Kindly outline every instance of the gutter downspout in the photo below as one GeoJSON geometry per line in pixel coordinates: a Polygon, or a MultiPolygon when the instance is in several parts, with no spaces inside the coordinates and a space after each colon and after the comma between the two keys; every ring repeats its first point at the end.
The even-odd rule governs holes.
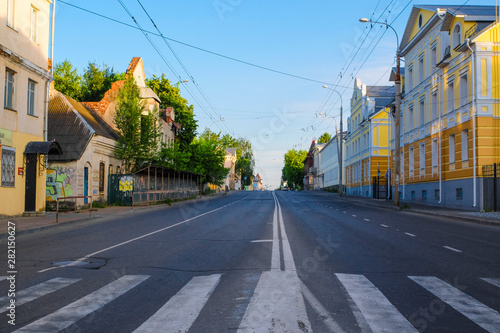
{"type": "Polygon", "coordinates": [[[473,111],[472,117],[473,137],[473,207],[476,207],[477,203],[477,192],[476,194],[477,189],[476,180],[476,167],[477,163],[476,158],[476,126],[475,122],[476,114],[476,101],[475,84],[476,86],[475,77],[475,53],[470,46],[470,39],[467,38],[465,41],[467,46],[471,53],[472,71],[472,89],[473,97],[472,101],[473,111]]]}
{"type": "Polygon", "coordinates": [[[442,137],[442,114],[444,111],[444,88],[443,75],[441,72],[440,78],[441,82],[440,86],[438,82],[438,87],[441,86],[439,93],[440,100],[438,112],[439,112],[439,149],[438,147],[439,155],[439,199],[438,204],[441,204],[442,200],[442,158],[441,154],[442,141],[441,143],[442,137]],[[443,110],[440,109],[443,108],[443,110]]]}

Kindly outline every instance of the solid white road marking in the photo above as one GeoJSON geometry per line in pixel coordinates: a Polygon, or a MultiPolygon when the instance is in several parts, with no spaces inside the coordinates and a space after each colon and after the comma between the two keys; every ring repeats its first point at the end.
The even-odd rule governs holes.
{"type": "Polygon", "coordinates": [[[483,278],[481,279],[500,288],[500,278],[483,278]]]}
{"type": "Polygon", "coordinates": [[[368,324],[374,333],[381,332],[418,332],[406,319],[372,283],[365,277],[361,275],[343,274],[337,273],[336,275],[347,291],[365,318],[368,324]]]}
{"type": "Polygon", "coordinates": [[[35,321],[28,325],[14,332],[29,332],[46,333],[58,332],[68,327],[89,314],[99,309],[144,281],[150,277],[147,275],[126,275],[88,295],[40,319],[35,321]]]}
{"type": "Polygon", "coordinates": [[[268,240],[264,239],[265,240],[252,240],[251,243],[258,243],[269,242],[273,242],[273,241],[272,239],[268,240]]]}
{"type": "Polygon", "coordinates": [[[447,283],[436,277],[431,276],[427,277],[411,276],[409,278],[433,294],[484,329],[489,332],[500,332],[500,313],[492,309],[447,283]]]}
{"type": "Polygon", "coordinates": [[[278,211],[276,207],[276,198],[274,193],[273,191],[273,195],[275,202],[275,207],[273,215],[273,240],[271,260],[271,271],[280,271],[281,269],[280,255],[279,240],[279,234],[278,227],[279,229],[278,220],[278,211]]]}
{"type": "Polygon", "coordinates": [[[384,224],[381,224],[379,225],[385,228],[388,228],[388,226],[384,224]]]}
{"type": "Polygon", "coordinates": [[[40,273],[58,268],[74,266],[87,259],[101,253],[130,243],[150,236],[164,231],[178,226],[189,222],[198,218],[212,213],[227,207],[239,201],[239,200],[223,206],[218,208],[201,214],[196,216],[174,224],[170,226],[142,235],[114,245],[97,251],[86,255],[84,257],[80,258],[69,264],[55,267],[53,267],[38,271],[40,273]]]}
{"type": "Polygon", "coordinates": [[[329,312],[324,307],[319,301],[312,293],[302,281],[301,286],[302,293],[304,297],[320,317],[327,328],[332,332],[341,333],[345,332],[340,326],[333,318],[329,312]]]}
{"type": "MultiPolygon", "coordinates": [[[[16,306],[19,306],[23,304],[56,291],[79,281],[81,279],[74,279],[64,278],[58,277],[20,291],[16,293],[16,297],[15,302],[16,306]]],[[[7,307],[11,299],[6,296],[0,298],[0,313],[7,311],[7,307]]]]}
{"type": "Polygon", "coordinates": [[[411,237],[416,237],[416,235],[406,232],[405,233],[405,234],[411,237]]]}
{"type": "Polygon", "coordinates": [[[452,247],[447,246],[443,246],[443,248],[459,253],[463,252],[462,251],[452,247]]]}
{"type": "Polygon", "coordinates": [[[151,317],[138,328],[133,333],[152,332],[187,332],[194,322],[203,308],[214,290],[220,281],[221,274],[214,274],[209,276],[201,276],[195,277],[187,284],[163,306],[151,317]]]}

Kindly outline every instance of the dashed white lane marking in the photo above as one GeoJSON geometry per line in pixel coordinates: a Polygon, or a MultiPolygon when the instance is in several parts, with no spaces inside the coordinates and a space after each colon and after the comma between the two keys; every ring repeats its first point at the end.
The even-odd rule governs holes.
{"type": "Polygon", "coordinates": [[[405,234],[411,237],[415,237],[417,236],[411,233],[405,232],[405,234]]]}
{"type": "Polygon", "coordinates": [[[352,217],[358,217],[356,215],[352,215],[352,217]]]}
{"type": "Polygon", "coordinates": [[[348,212],[344,211],[342,212],[345,214],[348,212]]]}
{"type": "Polygon", "coordinates": [[[412,276],[408,277],[462,314],[484,329],[489,332],[500,332],[500,313],[492,309],[447,283],[436,277],[421,277],[412,276]]]}
{"type": "Polygon", "coordinates": [[[500,288],[500,278],[483,278],[481,279],[500,288]]]}
{"type": "Polygon", "coordinates": [[[463,252],[462,251],[452,247],[447,246],[443,246],[443,248],[459,253],[463,252]]]}
{"type": "Polygon", "coordinates": [[[379,225],[385,228],[388,228],[388,226],[384,224],[381,224],[379,225]]]}
{"type": "Polygon", "coordinates": [[[370,220],[371,219],[364,218],[364,220],[369,222],[370,220]]]}
{"type": "Polygon", "coordinates": [[[0,281],[6,280],[7,278],[7,276],[0,276],[0,281]]]}
{"type": "Polygon", "coordinates": [[[138,328],[133,333],[152,332],[161,332],[166,330],[166,324],[169,332],[187,332],[190,328],[207,302],[213,291],[219,283],[221,276],[220,274],[215,274],[208,276],[201,276],[195,277],[187,284],[175,295],[152,316],[138,328]]]}

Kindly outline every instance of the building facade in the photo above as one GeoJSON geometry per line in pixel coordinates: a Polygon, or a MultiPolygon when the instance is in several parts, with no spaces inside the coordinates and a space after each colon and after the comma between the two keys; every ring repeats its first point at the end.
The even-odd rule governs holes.
{"type": "Polygon", "coordinates": [[[483,209],[482,167],[499,161],[500,151],[500,87],[499,60],[500,34],[494,6],[413,6],[400,46],[402,56],[405,60],[405,84],[401,110],[402,114],[401,127],[401,169],[400,198],[404,201],[418,201],[426,204],[476,210],[483,209]]]}
{"type": "Polygon", "coordinates": [[[357,77],[354,84],[354,89],[351,101],[345,147],[345,160],[344,164],[345,172],[344,184],[346,194],[369,197],[373,196],[373,177],[378,177],[379,172],[385,175],[389,169],[390,157],[389,141],[391,124],[391,113],[389,105],[394,99],[395,90],[393,86],[367,86],[357,77]]]}
{"type": "MultiPolygon", "coordinates": [[[[339,136],[335,135],[329,142],[324,145],[320,152],[319,167],[320,172],[319,177],[320,188],[330,190],[339,190],[339,160],[339,153],[340,143],[339,136]]],[[[345,156],[345,143],[342,148],[345,156]]],[[[345,180],[345,174],[344,172],[342,179],[345,180]]],[[[345,135],[348,133],[344,133],[344,137],[345,135]]],[[[341,169],[345,170],[344,168],[341,169]]]]}
{"type": "Polygon", "coordinates": [[[0,78],[0,100],[3,104],[0,110],[0,153],[1,164],[0,175],[1,179],[0,190],[0,215],[18,215],[24,213],[36,213],[45,211],[45,194],[46,156],[50,153],[61,153],[57,143],[50,143],[46,141],[47,100],[49,84],[51,77],[49,61],[49,32],[51,1],[45,0],[7,0],[0,3],[0,78]]]}

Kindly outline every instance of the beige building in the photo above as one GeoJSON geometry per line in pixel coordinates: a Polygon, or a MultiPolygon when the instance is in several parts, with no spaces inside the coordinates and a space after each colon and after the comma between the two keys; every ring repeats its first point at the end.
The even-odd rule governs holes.
{"type": "Polygon", "coordinates": [[[45,211],[45,198],[46,156],[50,153],[59,153],[60,149],[56,143],[46,142],[46,124],[47,104],[45,103],[51,76],[49,65],[49,31],[51,0],[6,0],[0,2],[0,78],[0,100],[3,104],[0,110],[0,154],[1,163],[0,174],[1,178],[0,191],[0,215],[15,215],[45,211]]]}

